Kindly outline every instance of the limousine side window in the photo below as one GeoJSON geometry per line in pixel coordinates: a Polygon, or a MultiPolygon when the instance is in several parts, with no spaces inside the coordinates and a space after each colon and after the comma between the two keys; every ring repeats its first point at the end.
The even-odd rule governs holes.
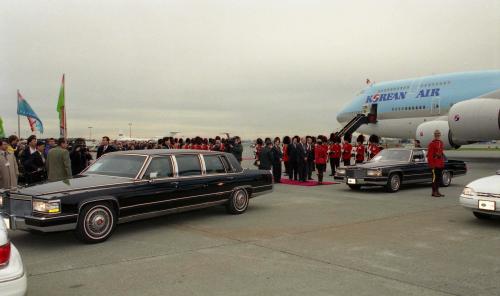
{"type": "Polygon", "coordinates": [[[214,155],[205,155],[204,158],[206,170],[207,175],[208,174],[216,174],[225,173],[226,171],[224,166],[219,157],[220,156],[214,155]]]}
{"type": "Polygon", "coordinates": [[[201,165],[199,159],[197,155],[178,155],[177,157],[176,155],[176,160],[178,168],[178,173],[180,177],[201,175],[202,174],[201,169],[201,165]]]}
{"type": "Polygon", "coordinates": [[[156,176],[156,178],[162,178],[173,177],[173,169],[170,157],[166,156],[168,157],[154,157],[151,161],[144,175],[144,179],[150,179],[150,178],[152,174],[156,176]]]}
{"type": "Polygon", "coordinates": [[[234,172],[234,170],[226,156],[221,156],[221,160],[222,159],[228,173],[229,172],[234,172]]]}

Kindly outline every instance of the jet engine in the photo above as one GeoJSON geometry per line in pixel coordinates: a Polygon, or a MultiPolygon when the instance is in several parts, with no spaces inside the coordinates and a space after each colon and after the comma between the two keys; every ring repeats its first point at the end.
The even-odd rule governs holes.
{"type": "Polygon", "coordinates": [[[488,98],[478,98],[458,103],[452,106],[449,112],[448,122],[454,138],[464,140],[468,142],[486,141],[491,140],[500,139],[500,99],[488,98]]]}
{"type": "Polygon", "coordinates": [[[453,141],[453,137],[449,127],[448,121],[442,120],[431,121],[425,122],[421,124],[417,127],[416,135],[416,139],[419,140],[422,147],[426,148],[434,138],[434,131],[438,129],[441,133],[441,139],[444,144],[444,149],[459,148],[461,144],[466,144],[464,143],[458,143],[453,141]]]}

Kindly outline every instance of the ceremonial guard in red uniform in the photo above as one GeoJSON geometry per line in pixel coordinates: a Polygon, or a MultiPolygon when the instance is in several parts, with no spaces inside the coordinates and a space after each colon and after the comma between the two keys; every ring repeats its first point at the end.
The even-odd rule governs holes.
{"type": "Polygon", "coordinates": [[[208,141],[209,140],[205,138],[204,140],[203,138],[203,144],[201,146],[201,150],[209,150],[208,141]]]}
{"type": "Polygon", "coordinates": [[[331,170],[331,176],[334,176],[337,168],[340,166],[340,159],[342,155],[342,146],[340,145],[341,141],[339,137],[335,135],[334,135],[330,137],[330,141],[331,141],[329,148],[329,155],[331,170]]]}
{"type": "Polygon", "coordinates": [[[201,137],[196,137],[195,140],[193,147],[194,150],[201,150],[202,146],[202,141],[201,137]]]}
{"type": "Polygon", "coordinates": [[[376,135],[372,135],[369,137],[368,154],[368,159],[371,159],[381,151],[381,149],[379,145],[379,137],[376,135]]]}
{"type": "Polygon", "coordinates": [[[365,139],[363,135],[359,135],[357,139],[356,154],[356,163],[363,163],[364,161],[366,150],[364,144],[364,139],[365,139]]]}
{"type": "Polygon", "coordinates": [[[444,195],[439,192],[439,185],[441,181],[442,177],[442,171],[444,167],[444,143],[440,140],[441,134],[439,130],[434,131],[434,140],[429,144],[428,149],[428,164],[432,171],[432,197],[444,197],[444,195]]]}
{"type": "Polygon", "coordinates": [[[326,170],[326,165],[328,158],[328,146],[325,144],[323,144],[323,137],[318,137],[315,147],[314,152],[315,156],[314,159],[318,173],[318,184],[322,185],[323,179],[323,175],[326,170]]]}
{"type": "Polygon", "coordinates": [[[191,140],[190,138],[186,138],[183,146],[182,149],[190,149],[191,144],[191,140]]]}
{"type": "Polygon", "coordinates": [[[350,136],[346,135],[344,138],[344,143],[342,146],[342,157],[344,165],[345,166],[349,166],[350,164],[351,157],[352,151],[352,146],[350,143],[350,136]]]}

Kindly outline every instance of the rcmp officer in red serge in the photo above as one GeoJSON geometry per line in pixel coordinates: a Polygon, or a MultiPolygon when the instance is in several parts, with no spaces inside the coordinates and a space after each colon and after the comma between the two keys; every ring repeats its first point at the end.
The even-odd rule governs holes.
{"type": "Polygon", "coordinates": [[[434,135],[434,140],[429,144],[428,149],[428,164],[432,171],[432,197],[444,197],[444,195],[439,192],[439,185],[441,181],[442,177],[442,171],[444,167],[444,145],[440,138],[441,134],[439,130],[435,130],[434,135]]]}

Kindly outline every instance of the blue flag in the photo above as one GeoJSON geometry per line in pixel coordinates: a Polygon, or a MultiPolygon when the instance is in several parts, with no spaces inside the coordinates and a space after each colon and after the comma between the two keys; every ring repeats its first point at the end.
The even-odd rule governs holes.
{"type": "Polygon", "coordinates": [[[18,107],[17,114],[19,115],[26,116],[28,119],[32,132],[36,131],[37,130],[41,132],[39,133],[43,133],[44,131],[42,122],[34,111],[18,90],[18,107]]]}

